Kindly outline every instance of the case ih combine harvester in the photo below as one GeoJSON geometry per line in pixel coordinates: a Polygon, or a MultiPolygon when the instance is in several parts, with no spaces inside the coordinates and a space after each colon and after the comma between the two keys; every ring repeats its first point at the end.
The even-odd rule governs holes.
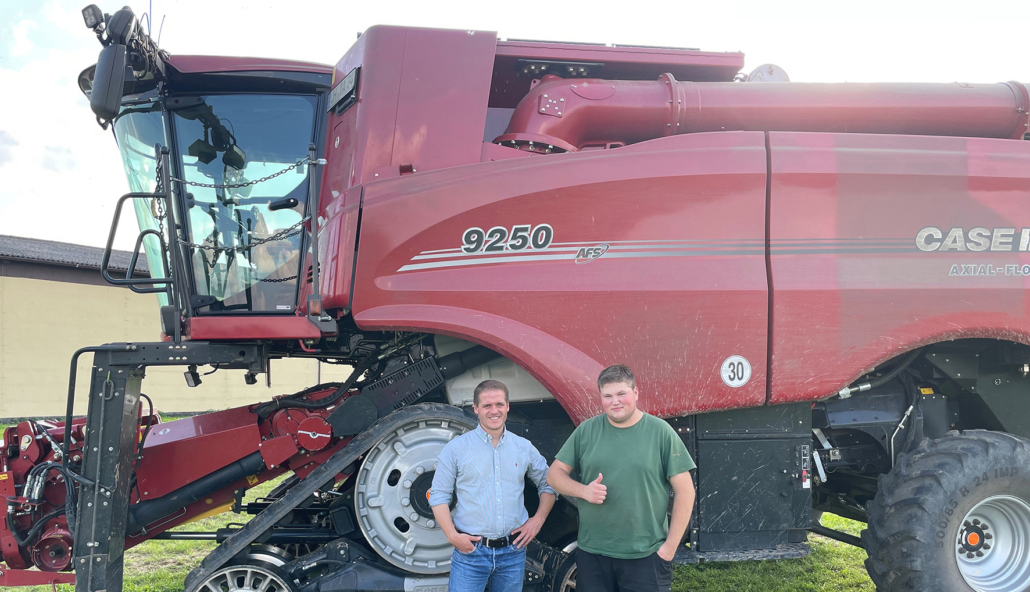
{"type": "MultiPolygon", "coordinates": [[[[740,53],[498,40],[492,32],[375,27],[364,34],[335,67],[276,60],[166,55],[142,32],[128,8],[107,17],[91,6],[83,14],[104,45],[98,64],[80,77],[100,122],[113,128],[133,191],[117,203],[134,209],[152,278],[107,278],[159,298],[164,341],[87,347],[94,360],[90,391],[76,393],[73,358],[66,423],[24,422],[5,433],[0,480],[8,514],[0,529],[0,585],[74,581],[79,592],[121,590],[124,549],[153,538],[214,539],[221,543],[186,579],[185,590],[279,591],[444,590],[451,551],[426,502],[438,452],[449,439],[475,425],[464,411],[474,385],[488,376],[507,381],[514,397],[508,429],[526,436],[551,458],[576,423],[600,411],[593,382],[603,365],[625,361],[638,372],[644,408],[673,424],[697,461],[698,505],[678,562],[803,556],[811,530],[865,547],[869,572],[879,590],[1018,592],[1030,586],[1030,172],[1027,88],[1021,84],[797,84],[768,66],[744,80],[740,53]],[[352,365],[351,378],[238,408],[161,424],[140,388],[148,366],[182,366],[193,385],[201,370],[244,369],[251,383],[284,356],[352,365]],[[213,533],[169,529],[229,507],[254,516],[246,525],[213,533]],[[818,526],[822,510],[869,522],[860,540],[818,526]],[[242,504],[246,488],[288,474],[267,499],[242,504]],[[90,399],[87,419],[70,420],[75,397],[90,399]]],[[[528,585],[563,592],[574,588],[575,505],[562,500],[529,552],[528,585]]]]}

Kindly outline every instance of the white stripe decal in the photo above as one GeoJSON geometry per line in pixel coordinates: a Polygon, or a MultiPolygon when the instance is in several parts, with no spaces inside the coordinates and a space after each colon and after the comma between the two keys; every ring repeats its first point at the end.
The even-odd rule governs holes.
{"type": "Polygon", "coordinates": [[[499,257],[446,261],[430,263],[411,264],[401,267],[398,272],[415,270],[477,265],[502,262],[506,263],[511,262],[540,261],[562,259],[575,259],[575,253],[568,254],[499,257]]]}
{"type": "MultiPolygon", "coordinates": [[[[465,266],[518,262],[557,260],[573,260],[577,257],[574,253],[564,254],[528,256],[521,255],[515,256],[443,261],[428,263],[408,264],[397,270],[399,272],[465,266]]],[[[609,252],[598,259],[615,258],[668,257],[711,256],[744,255],[764,255],[764,251],[732,249],[721,249],[717,250],[678,250],[622,252],[609,252]]]]}
{"type": "Polygon", "coordinates": [[[459,257],[489,257],[493,258],[502,257],[506,257],[537,252],[552,252],[556,251],[571,252],[578,251],[576,247],[560,248],[555,248],[552,247],[538,251],[531,249],[526,249],[522,251],[500,251],[492,253],[479,252],[469,253],[462,252],[457,253],[424,254],[413,257],[411,261],[420,260],[459,257]]]}

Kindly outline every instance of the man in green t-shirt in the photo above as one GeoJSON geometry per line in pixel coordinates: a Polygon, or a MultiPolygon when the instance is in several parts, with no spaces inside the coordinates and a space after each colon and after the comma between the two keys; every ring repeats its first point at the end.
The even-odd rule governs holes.
{"type": "Polygon", "coordinates": [[[678,435],[668,423],[637,408],[638,392],[632,371],[626,365],[614,365],[603,370],[598,378],[603,414],[589,419],[579,425],[557,455],[548,473],[547,483],[561,494],[581,499],[589,503],[578,503],[579,527],[577,561],[577,587],[592,592],[667,592],[671,589],[672,560],[687,528],[695,497],[693,481],[689,472],[695,465],[678,435]],[[666,522],[670,484],[674,493],[671,521],[666,522]],[[572,471],[578,471],[582,483],[571,478],[572,471]]]}

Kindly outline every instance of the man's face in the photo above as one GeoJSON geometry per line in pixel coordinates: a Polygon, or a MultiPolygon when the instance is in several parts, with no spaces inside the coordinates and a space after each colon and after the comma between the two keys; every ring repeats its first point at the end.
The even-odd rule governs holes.
{"type": "Polygon", "coordinates": [[[629,420],[635,414],[638,395],[637,387],[631,387],[628,383],[622,382],[604,384],[600,391],[603,410],[613,424],[620,424],[629,420]]]}
{"type": "Polygon", "coordinates": [[[479,404],[474,406],[474,411],[478,415],[480,422],[484,429],[493,430],[501,429],[505,424],[509,406],[505,399],[504,391],[498,390],[486,390],[479,394],[479,404]]]}

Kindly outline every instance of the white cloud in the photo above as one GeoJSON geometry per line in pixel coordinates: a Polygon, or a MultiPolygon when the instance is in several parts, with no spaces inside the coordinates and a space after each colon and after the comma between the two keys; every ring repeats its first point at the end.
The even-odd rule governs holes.
{"type": "Polygon", "coordinates": [[[33,42],[29,37],[29,32],[38,28],[37,24],[33,21],[27,19],[19,22],[14,28],[12,34],[13,43],[10,52],[12,57],[19,57],[29,54],[35,46],[33,42]]]}
{"type": "Polygon", "coordinates": [[[56,0],[53,0],[44,7],[47,25],[61,30],[65,34],[80,35],[84,33],[88,35],[92,35],[85,26],[80,11],[71,6],[65,5],[56,0]]]}
{"type": "Polygon", "coordinates": [[[4,130],[0,130],[0,167],[13,159],[14,152],[13,149],[20,144],[13,136],[4,130]]]}
{"type": "Polygon", "coordinates": [[[63,146],[45,146],[42,167],[46,170],[59,173],[73,170],[76,165],[71,149],[63,146]]]}

